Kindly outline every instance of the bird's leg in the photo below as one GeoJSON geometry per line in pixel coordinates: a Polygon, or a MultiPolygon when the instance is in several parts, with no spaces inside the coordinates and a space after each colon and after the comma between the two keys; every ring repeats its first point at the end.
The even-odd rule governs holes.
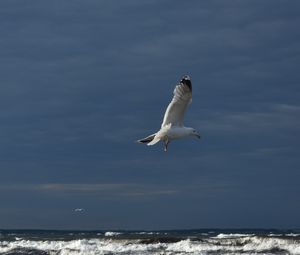
{"type": "Polygon", "coordinates": [[[164,150],[166,153],[168,146],[168,144],[171,142],[167,139],[165,140],[164,141],[164,150]]]}

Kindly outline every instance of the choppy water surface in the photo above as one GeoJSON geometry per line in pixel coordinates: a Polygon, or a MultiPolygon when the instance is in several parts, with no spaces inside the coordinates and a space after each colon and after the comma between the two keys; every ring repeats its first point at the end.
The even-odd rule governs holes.
{"type": "Polygon", "coordinates": [[[44,254],[65,255],[70,254],[74,255],[79,254],[112,254],[133,255],[137,254],[158,255],[182,255],[187,254],[191,255],[202,254],[290,254],[300,254],[300,230],[194,230],[162,231],[63,231],[31,230],[0,230],[0,254],[12,255],[15,254],[44,254]]]}

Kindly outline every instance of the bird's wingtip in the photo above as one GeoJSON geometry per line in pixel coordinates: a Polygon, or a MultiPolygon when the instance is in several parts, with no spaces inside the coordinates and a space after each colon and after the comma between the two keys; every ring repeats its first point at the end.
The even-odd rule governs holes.
{"type": "Polygon", "coordinates": [[[191,80],[190,76],[186,74],[182,76],[182,79],[185,80],[191,80]]]}
{"type": "Polygon", "coordinates": [[[192,84],[191,79],[189,75],[184,75],[181,80],[180,82],[181,84],[185,84],[190,90],[191,92],[192,90],[192,84]]]}

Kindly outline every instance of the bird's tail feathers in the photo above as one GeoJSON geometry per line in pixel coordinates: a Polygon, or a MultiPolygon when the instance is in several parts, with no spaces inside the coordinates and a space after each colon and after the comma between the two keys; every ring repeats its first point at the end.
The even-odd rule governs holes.
{"type": "Polygon", "coordinates": [[[147,144],[149,146],[154,145],[160,141],[161,139],[157,136],[155,136],[152,141],[147,144]]]}
{"type": "Polygon", "coordinates": [[[150,135],[142,139],[138,140],[137,141],[137,142],[142,143],[147,143],[147,144],[151,142],[154,138],[156,134],[157,133],[150,135]]]}

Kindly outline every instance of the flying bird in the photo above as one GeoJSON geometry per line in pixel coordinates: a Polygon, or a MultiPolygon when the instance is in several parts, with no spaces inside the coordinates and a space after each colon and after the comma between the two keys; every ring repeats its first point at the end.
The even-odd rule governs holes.
{"type": "Polygon", "coordinates": [[[74,211],[77,212],[83,212],[84,210],[84,208],[75,208],[74,211]]]}
{"type": "Polygon", "coordinates": [[[185,112],[187,107],[192,101],[192,83],[190,78],[188,75],[184,75],[177,86],[175,88],[173,94],[174,94],[172,99],[166,110],[161,127],[161,129],[157,132],[144,138],[136,141],[140,143],[145,143],[149,146],[154,145],[160,141],[163,141],[164,147],[164,151],[167,151],[169,143],[173,140],[181,138],[189,137],[193,137],[200,138],[199,134],[194,128],[188,127],[184,127],[183,123],[184,117],[185,112]]]}

